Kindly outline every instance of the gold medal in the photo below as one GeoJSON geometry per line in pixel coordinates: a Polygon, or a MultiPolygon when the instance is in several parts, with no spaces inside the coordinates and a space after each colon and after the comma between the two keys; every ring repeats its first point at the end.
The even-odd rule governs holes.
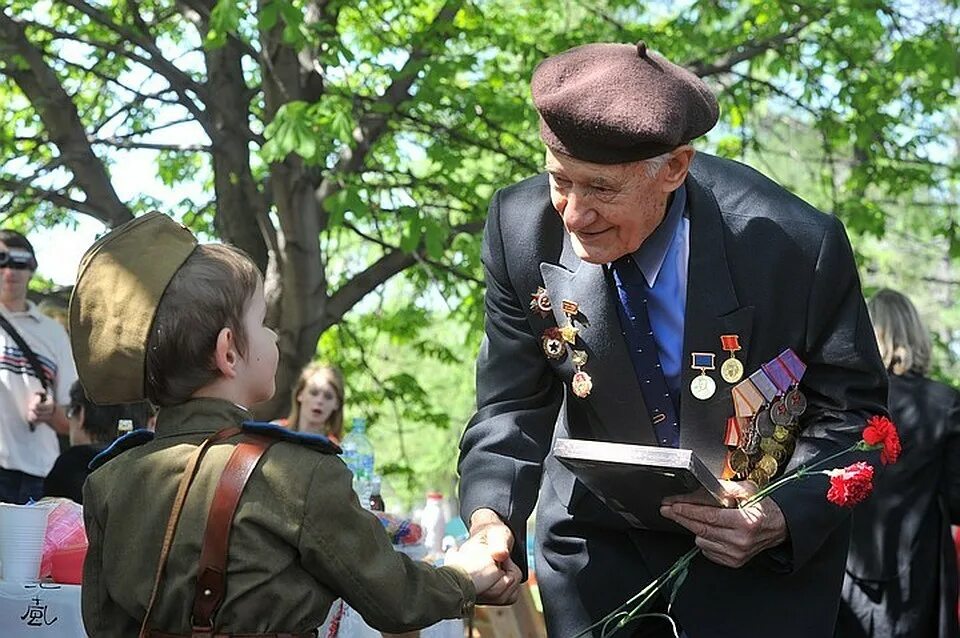
{"type": "Polygon", "coordinates": [[[757,486],[762,488],[768,483],[771,476],[765,472],[762,468],[756,467],[748,474],[747,478],[757,484],[757,486]]]}
{"type": "Polygon", "coordinates": [[[773,437],[777,442],[783,443],[788,440],[791,436],[790,430],[784,426],[778,425],[774,428],[773,437]]]}
{"type": "Polygon", "coordinates": [[[721,376],[727,383],[736,383],[742,378],[744,371],[743,364],[737,359],[732,357],[724,361],[721,367],[721,376]]]}
{"type": "Polygon", "coordinates": [[[699,400],[706,400],[710,398],[715,394],[716,388],[716,384],[713,379],[704,373],[696,377],[691,381],[690,388],[692,395],[699,400]]]}
{"type": "Polygon", "coordinates": [[[757,463],[757,468],[761,470],[769,477],[773,477],[776,473],[778,469],[778,464],[774,458],[768,454],[764,454],[757,463]]]}
{"type": "Polygon", "coordinates": [[[729,463],[731,468],[736,474],[741,475],[745,473],[749,468],[749,457],[743,450],[738,448],[729,453],[729,463]]]}
{"type": "Polygon", "coordinates": [[[742,377],[744,372],[744,368],[741,362],[736,359],[735,352],[740,351],[741,347],[739,343],[739,335],[733,334],[728,335],[721,335],[720,337],[723,350],[730,353],[730,358],[723,363],[721,367],[721,376],[727,383],[737,383],[742,377]]]}

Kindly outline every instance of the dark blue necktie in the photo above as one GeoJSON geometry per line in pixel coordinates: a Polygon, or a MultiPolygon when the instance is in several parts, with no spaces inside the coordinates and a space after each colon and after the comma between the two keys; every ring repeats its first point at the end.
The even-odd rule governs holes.
{"type": "Polygon", "coordinates": [[[679,447],[679,425],[677,416],[678,410],[674,399],[671,395],[660,362],[659,353],[652,329],[647,308],[649,287],[643,274],[637,266],[632,257],[628,255],[612,263],[612,270],[619,298],[618,313],[623,335],[629,348],[631,361],[660,446],[679,447]]]}

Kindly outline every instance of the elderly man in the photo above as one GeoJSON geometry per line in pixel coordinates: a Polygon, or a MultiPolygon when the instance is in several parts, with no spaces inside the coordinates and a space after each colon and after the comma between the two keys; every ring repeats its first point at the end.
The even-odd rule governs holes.
{"type": "Polygon", "coordinates": [[[0,501],[20,503],[43,496],[43,479],[51,469],[59,453],[57,433],[66,434],[69,428],[65,407],[69,400],[69,388],[77,378],[67,334],[58,322],[44,315],[27,297],[28,284],[38,265],[32,245],[22,234],[11,230],[0,230],[0,369],[0,501]]]}
{"type": "MultiPolygon", "coordinates": [[[[663,507],[660,512],[692,534],[636,530],[594,496],[550,454],[556,436],[691,448],[718,477],[744,479],[728,486],[743,493],[797,465],[844,448],[857,440],[868,416],[885,413],[886,381],[861,295],[856,268],[842,225],[741,164],[694,152],[689,142],[713,128],[719,114],[716,99],[699,79],[640,44],[594,44],[578,47],[544,61],[533,74],[532,93],[546,150],[546,173],[497,192],[490,207],[482,252],[486,273],[486,335],[477,362],[477,411],[461,439],[461,510],[473,536],[484,537],[496,559],[513,575],[486,596],[489,603],[512,601],[525,564],[525,524],[538,500],[536,568],[550,636],[567,637],[583,630],[642,588],[696,542],[706,556],[693,565],[671,612],[689,638],[747,635],[814,638],[833,634],[849,531],[848,515],[825,500],[825,477],[789,485],[751,508],[729,510],[683,503],[663,507]],[[792,383],[799,418],[786,424],[762,451],[746,443],[759,421],[734,406],[731,391],[749,377],[763,387],[755,372],[789,348],[796,355],[792,383]],[[757,465],[765,450],[780,461],[757,465]]],[[[767,415],[777,392],[751,393],[757,415],[767,415]]],[[[645,621],[639,635],[668,635],[666,622],[645,621]]]]}

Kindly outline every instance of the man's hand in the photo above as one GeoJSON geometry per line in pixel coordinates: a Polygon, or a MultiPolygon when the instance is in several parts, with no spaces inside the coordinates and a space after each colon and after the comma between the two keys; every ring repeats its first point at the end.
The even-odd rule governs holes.
{"type": "Polygon", "coordinates": [[[56,409],[56,404],[49,394],[37,392],[31,395],[28,401],[27,412],[27,418],[28,422],[36,424],[41,422],[48,423],[52,420],[56,409]]]}
{"type": "MultiPolygon", "coordinates": [[[[685,527],[696,535],[696,544],[707,558],[717,563],[728,567],[739,568],[763,550],[779,545],[788,538],[785,519],[778,505],[771,498],[764,498],[758,503],[747,507],[730,509],[675,501],[661,505],[660,512],[663,516],[685,527]]],[[[756,486],[751,482],[738,483],[722,481],[726,490],[741,501],[756,492],[756,486]]]]}
{"type": "Polygon", "coordinates": [[[70,423],[63,408],[57,404],[50,394],[38,392],[30,396],[27,407],[27,420],[32,429],[37,423],[46,423],[59,434],[69,434],[70,423]]]}
{"type": "Polygon", "coordinates": [[[502,573],[500,580],[491,587],[478,594],[478,603],[494,605],[509,605],[515,603],[518,597],[522,574],[519,568],[510,558],[510,553],[514,540],[512,532],[497,514],[490,509],[482,508],[472,514],[470,522],[470,542],[477,542],[484,545],[493,561],[497,563],[502,573]]]}

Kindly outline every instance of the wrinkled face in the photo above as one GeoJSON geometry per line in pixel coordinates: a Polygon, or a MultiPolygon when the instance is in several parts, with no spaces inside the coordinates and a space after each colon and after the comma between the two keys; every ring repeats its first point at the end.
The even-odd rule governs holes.
{"type": "Polygon", "coordinates": [[[647,166],[642,162],[609,165],[589,163],[560,154],[554,154],[549,148],[546,152],[546,167],[549,177],[552,204],[561,217],[578,258],[590,263],[602,264],[611,262],[636,250],[657,227],[665,215],[667,201],[671,191],[659,173],[653,178],[647,174],[647,166]]]}
{"type": "Polygon", "coordinates": [[[272,397],[275,391],[275,377],[278,361],[277,335],[273,330],[265,326],[266,304],[263,291],[263,284],[259,281],[256,291],[248,304],[243,319],[247,342],[244,355],[241,359],[239,378],[245,379],[245,390],[249,401],[248,406],[265,401],[272,397]]]}
{"type": "MultiPolygon", "coordinates": [[[[25,297],[29,281],[34,271],[27,269],[20,269],[5,267],[0,267],[0,298],[19,299],[25,297]]],[[[16,250],[26,252],[22,249],[14,248],[8,248],[4,242],[0,242],[0,251],[5,251],[16,250]]]]}
{"type": "Polygon", "coordinates": [[[296,397],[300,405],[299,430],[324,434],[324,427],[335,411],[340,408],[340,401],[335,387],[331,384],[328,375],[321,373],[316,373],[309,379],[304,388],[296,397]]]}

